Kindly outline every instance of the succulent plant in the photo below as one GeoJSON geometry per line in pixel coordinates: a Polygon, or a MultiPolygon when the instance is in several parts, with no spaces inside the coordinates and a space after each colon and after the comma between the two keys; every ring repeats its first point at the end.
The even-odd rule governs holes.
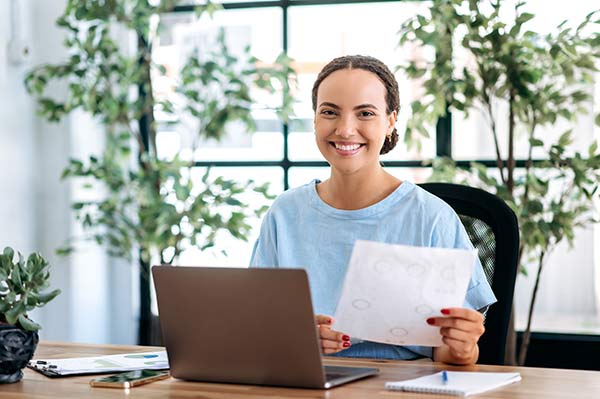
{"type": "Polygon", "coordinates": [[[38,253],[32,253],[26,260],[19,251],[15,260],[15,252],[11,247],[6,247],[0,257],[0,322],[7,322],[28,331],[37,331],[42,327],[27,317],[27,312],[45,305],[60,293],[59,289],[42,292],[49,287],[49,263],[38,253]]]}

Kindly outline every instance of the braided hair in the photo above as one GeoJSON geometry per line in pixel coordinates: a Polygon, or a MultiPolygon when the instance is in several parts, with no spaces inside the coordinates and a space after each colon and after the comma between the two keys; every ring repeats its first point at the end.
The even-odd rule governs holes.
{"type": "MultiPolygon", "coordinates": [[[[313,111],[316,111],[318,89],[323,80],[336,71],[344,69],[361,69],[375,74],[383,84],[386,90],[386,112],[389,116],[393,111],[399,112],[399,90],[397,81],[394,75],[384,63],[374,57],[358,55],[337,57],[329,62],[320,72],[312,88],[312,103],[313,111]]],[[[385,154],[392,150],[396,145],[399,137],[395,126],[390,136],[387,135],[379,154],[385,154]]]]}

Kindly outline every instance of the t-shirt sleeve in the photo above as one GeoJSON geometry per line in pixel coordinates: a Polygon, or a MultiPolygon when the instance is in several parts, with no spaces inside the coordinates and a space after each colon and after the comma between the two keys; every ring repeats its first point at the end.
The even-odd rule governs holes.
{"type": "Polygon", "coordinates": [[[272,213],[269,210],[265,215],[261,227],[259,236],[254,245],[252,254],[249,267],[264,268],[270,268],[278,267],[276,227],[272,213]]]}
{"type": "MultiPolygon", "coordinates": [[[[432,246],[449,248],[470,249],[474,248],[468,237],[467,233],[458,216],[450,208],[443,216],[438,219],[433,231],[432,240],[432,246]]],[[[484,313],[490,305],[497,301],[495,296],[486,278],[479,258],[477,257],[473,272],[468,287],[465,299],[464,306],[471,309],[478,310],[484,313]]]]}

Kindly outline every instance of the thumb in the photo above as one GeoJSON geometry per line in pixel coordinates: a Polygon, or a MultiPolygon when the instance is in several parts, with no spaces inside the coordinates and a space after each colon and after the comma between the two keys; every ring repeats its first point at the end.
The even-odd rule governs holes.
{"type": "Polygon", "coordinates": [[[333,322],[333,318],[329,316],[325,315],[323,315],[317,314],[319,315],[315,315],[315,320],[316,324],[330,324],[333,322]]]}

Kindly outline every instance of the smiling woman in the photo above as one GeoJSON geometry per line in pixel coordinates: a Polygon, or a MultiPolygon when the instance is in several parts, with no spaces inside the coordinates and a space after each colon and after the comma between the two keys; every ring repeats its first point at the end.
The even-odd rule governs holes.
{"type": "Polygon", "coordinates": [[[329,178],[323,181],[316,180],[285,192],[275,201],[263,220],[260,235],[255,245],[251,265],[255,267],[304,267],[308,273],[323,353],[341,356],[396,359],[412,359],[424,357],[455,364],[473,364],[478,358],[478,340],[483,332],[483,313],[495,300],[478,261],[473,273],[463,308],[437,309],[439,315],[427,319],[427,323],[440,327],[443,345],[436,348],[417,346],[398,346],[351,339],[346,333],[331,330],[332,314],[338,300],[352,248],[357,239],[424,247],[473,248],[457,216],[447,204],[408,181],[402,181],[385,171],[379,158],[394,147],[398,138],[395,126],[399,109],[398,84],[389,69],[379,59],[363,56],[343,56],[335,59],[326,65],[317,77],[312,93],[315,137],[319,150],[331,167],[329,178]]]}

